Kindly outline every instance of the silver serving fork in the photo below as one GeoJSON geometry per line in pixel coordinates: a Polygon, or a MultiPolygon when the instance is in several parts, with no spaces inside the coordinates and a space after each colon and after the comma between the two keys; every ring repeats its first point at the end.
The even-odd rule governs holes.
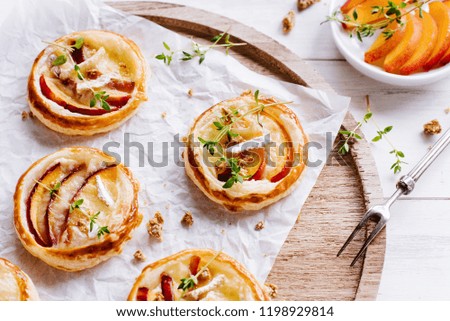
{"type": "Polygon", "coordinates": [[[353,231],[337,254],[338,257],[345,249],[355,236],[369,220],[374,220],[377,222],[375,227],[350,265],[353,266],[356,262],[365,252],[369,245],[385,226],[390,217],[390,206],[402,195],[407,195],[413,191],[415,184],[421,176],[437,157],[447,146],[450,142],[450,129],[448,129],[436,143],[430,149],[419,162],[408,174],[401,177],[396,185],[397,189],[389,199],[384,204],[371,207],[364,215],[360,222],[353,231]]]}

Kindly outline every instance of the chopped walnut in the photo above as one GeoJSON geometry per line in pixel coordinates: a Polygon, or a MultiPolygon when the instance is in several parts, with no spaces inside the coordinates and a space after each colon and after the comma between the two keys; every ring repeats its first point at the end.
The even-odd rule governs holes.
{"type": "Polygon", "coordinates": [[[146,258],[144,254],[141,250],[137,250],[134,254],[134,259],[137,261],[142,261],[142,262],[146,260],[146,258]]]}
{"type": "Polygon", "coordinates": [[[30,111],[28,113],[30,118],[32,118],[30,119],[34,118],[34,114],[30,111]]]}
{"type": "Polygon", "coordinates": [[[154,298],[153,301],[165,301],[164,297],[162,293],[157,293],[154,298]]]}
{"type": "Polygon", "coordinates": [[[320,1],[321,0],[298,0],[297,3],[297,7],[299,11],[305,10],[306,9],[312,5],[320,1]]]}
{"type": "Polygon", "coordinates": [[[275,285],[271,283],[265,283],[265,287],[268,294],[271,299],[273,299],[277,297],[278,291],[278,286],[275,285]]]}
{"type": "Polygon", "coordinates": [[[161,114],[161,118],[166,119],[167,113],[166,112],[162,112],[161,114]]]}
{"type": "Polygon", "coordinates": [[[29,116],[28,112],[27,111],[23,111],[21,115],[22,116],[22,120],[26,120],[29,116]]]}
{"type": "Polygon", "coordinates": [[[192,216],[191,212],[187,211],[184,215],[181,221],[182,224],[188,227],[192,226],[194,222],[193,216],[192,216]]]}
{"type": "Polygon", "coordinates": [[[260,231],[260,230],[264,229],[265,225],[264,227],[264,223],[265,222],[261,221],[256,224],[255,229],[256,231],[260,231]]]}
{"type": "Polygon", "coordinates": [[[295,14],[293,10],[290,10],[287,15],[283,18],[282,22],[283,30],[284,33],[287,33],[291,31],[295,25],[295,14]]]}
{"type": "Polygon", "coordinates": [[[153,219],[150,219],[148,223],[147,224],[147,230],[149,235],[161,241],[163,240],[162,232],[163,230],[163,226],[164,220],[160,212],[156,212],[153,219]]]}
{"type": "Polygon", "coordinates": [[[191,89],[189,89],[187,93],[189,97],[192,97],[193,95],[193,90],[191,89]]]}
{"type": "Polygon", "coordinates": [[[442,128],[438,120],[435,119],[425,124],[424,123],[423,129],[424,127],[424,133],[428,135],[433,135],[441,133],[442,129],[442,128]]]}
{"type": "Polygon", "coordinates": [[[207,268],[198,276],[198,280],[201,281],[207,281],[211,279],[211,274],[209,269],[207,268]]]}
{"type": "Polygon", "coordinates": [[[241,96],[250,95],[252,95],[252,90],[250,89],[248,89],[244,91],[241,93],[241,96]]]}

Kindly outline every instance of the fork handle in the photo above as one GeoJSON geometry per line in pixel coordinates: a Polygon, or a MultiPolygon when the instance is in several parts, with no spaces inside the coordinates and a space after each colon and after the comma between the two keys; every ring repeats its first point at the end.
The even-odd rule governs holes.
{"type": "Polygon", "coordinates": [[[422,175],[439,155],[448,145],[450,142],[450,129],[448,129],[442,136],[431,148],[406,176],[401,177],[397,185],[398,187],[403,189],[405,195],[410,193],[414,188],[415,183],[422,175]]]}

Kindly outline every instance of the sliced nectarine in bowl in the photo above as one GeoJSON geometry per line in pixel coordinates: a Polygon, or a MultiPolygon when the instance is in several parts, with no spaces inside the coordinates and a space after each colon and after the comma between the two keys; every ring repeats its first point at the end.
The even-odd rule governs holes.
{"type": "Polygon", "coordinates": [[[418,71],[422,69],[426,63],[435,46],[437,35],[437,24],[428,12],[423,11],[421,20],[423,27],[421,37],[418,45],[416,49],[410,59],[403,65],[399,68],[398,72],[404,75],[408,75],[418,71]]]}
{"type": "Polygon", "coordinates": [[[450,47],[450,8],[441,2],[431,2],[429,5],[429,12],[432,17],[436,23],[438,28],[437,39],[430,56],[427,61],[424,67],[425,70],[429,70],[435,67],[439,62],[446,52],[450,47]]]}

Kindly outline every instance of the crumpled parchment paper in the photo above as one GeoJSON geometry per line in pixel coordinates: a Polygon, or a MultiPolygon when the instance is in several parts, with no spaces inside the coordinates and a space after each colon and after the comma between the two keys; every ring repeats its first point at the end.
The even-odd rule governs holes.
{"type": "Polygon", "coordinates": [[[134,281],[145,265],[186,248],[211,248],[224,251],[243,263],[262,283],[268,275],[276,257],[314,184],[327,158],[325,144],[327,132],[336,134],[347,110],[350,99],[279,81],[253,72],[222,51],[210,50],[201,66],[197,60],[182,62],[175,58],[169,67],[153,57],[163,51],[163,40],[176,49],[191,49],[191,40],[161,27],[145,19],[119,12],[99,1],[64,1],[16,1],[11,15],[2,23],[0,37],[0,146],[2,153],[0,157],[0,256],[9,259],[31,276],[43,300],[125,300],[134,281]],[[53,268],[29,254],[20,243],[13,226],[13,195],[18,178],[36,160],[63,147],[82,145],[103,148],[107,142],[116,142],[109,147],[109,151],[120,155],[122,162],[126,161],[141,184],[140,209],[144,216],[143,222],[126,245],[122,254],[93,268],[77,273],[64,272],[53,268]],[[295,101],[290,106],[297,114],[311,141],[321,144],[323,149],[310,148],[310,161],[322,160],[321,166],[307,168],[300,184],[290,196],[261,211],[239,215],[231,214],[209,200],[186,176],[178,155],[174,155],[175,147],[170,144],[176,135],[184,136],[195,117],[217,102],[234,97],[247,89],[260,90],[261,95],[272,96],[284,101],[295,101]],[[148,81],[149,100],[140,107],[137,115],[117,129],[109,133],[92,137],[69,137],[49,130],[36,119],[22,120],[21,113],[27,110],[27,79],[34,59],[45,46],[42,40],[51,41],[65,34],[85,29],[104,29],[120,33],[134,40],[144,53],[151,72],[148,81]],[[165,219],[163,243],[148,237],[145,224],[156,212],[160,211],[165,219]],[[189,229],[179,223],[186,210],[192,212],[195,222],[189,229]],[[133,253],[140,248],[148,258],[145,263],[133,262],[133,253]],[[139,166],[139,147],[124,145],[127,141],[142,144],[144,164],[139,166]],[[266,228],[255,232],[255,225],[264,220],[266,228]],[[146,158],[150,155],[153,162],[168,164],[151,166],[146,158]],[[192,98],[187,95],[189,88],[194,92],[192,98]],[[169,153],[164,159],[163,152],[166,147],[169,153]]]}

